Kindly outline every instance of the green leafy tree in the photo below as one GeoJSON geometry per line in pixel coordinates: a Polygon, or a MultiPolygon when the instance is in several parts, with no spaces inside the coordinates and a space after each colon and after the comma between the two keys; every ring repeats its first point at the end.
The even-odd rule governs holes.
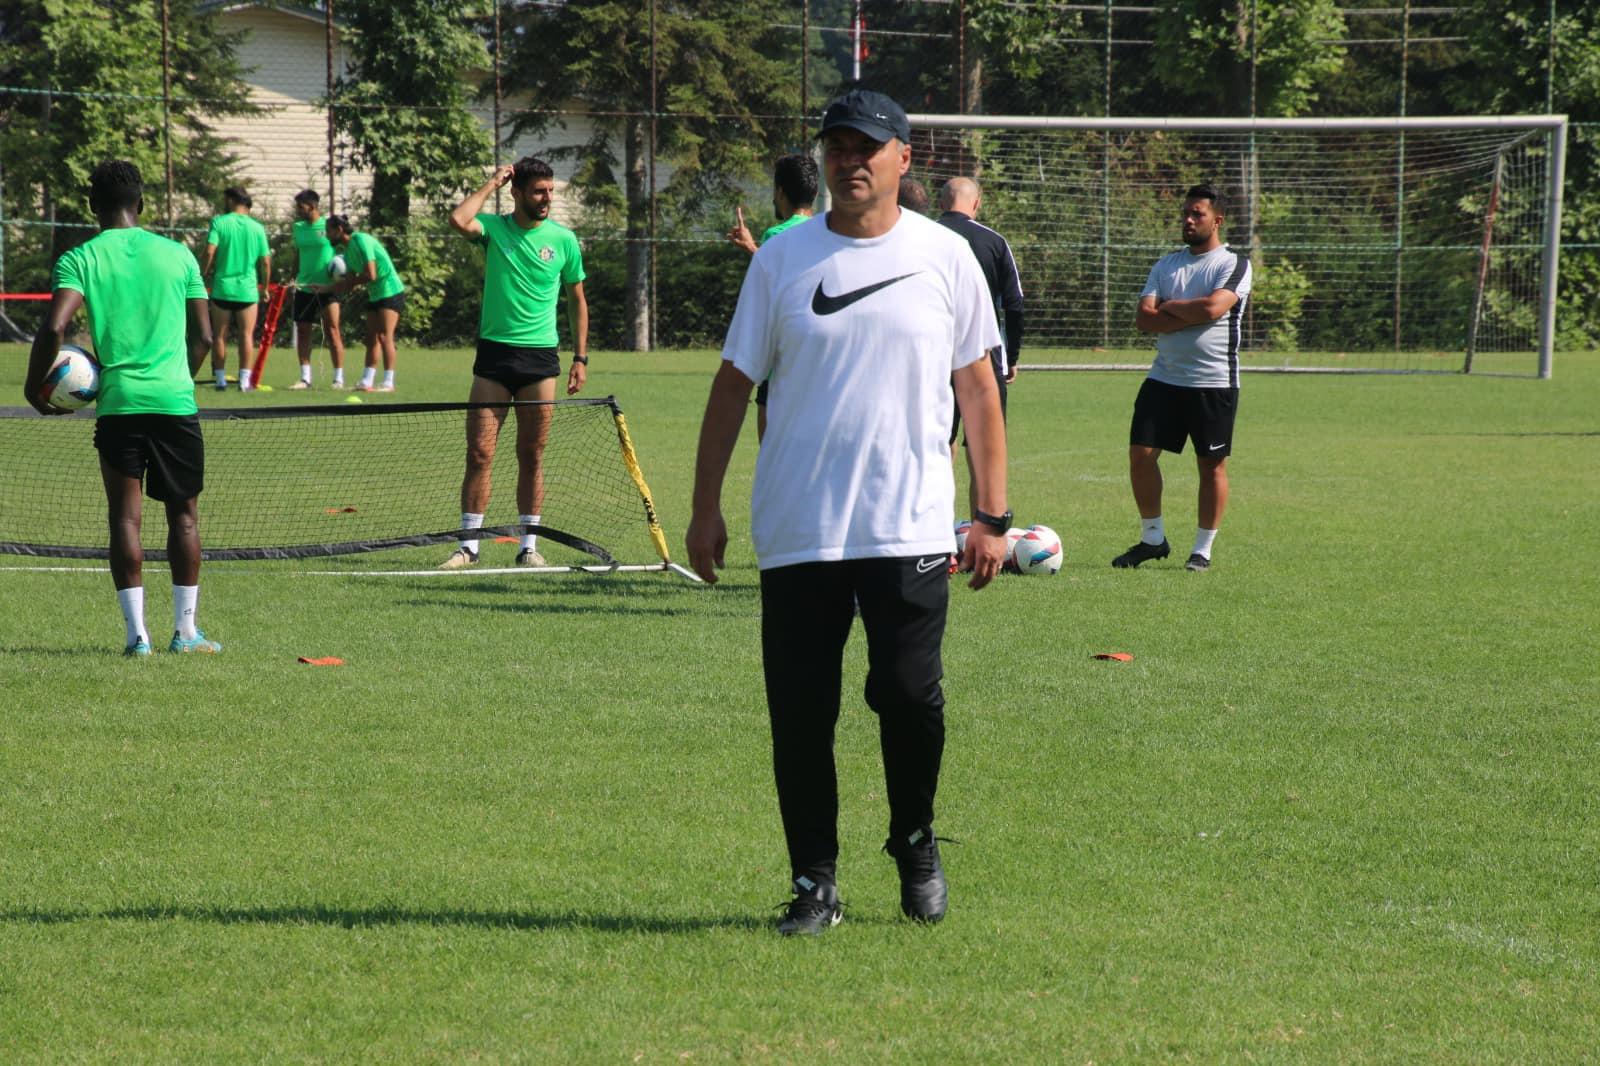
{"type": "MultiPolygon", "coordinates": [[[[776,0],[657,0],[655,17],[658,114],[655,125],[658,174],[670,170],[670,178],[656,196],[657,216],[668,230],[722,209],[742,193],[742,182],[761,181],[776,150],[805,141],[805,128],[791,117],[798,111],[798,41],[795,33],[775,28],[794,14],[776,0]]],[[[618,343],[631,351],[648,348],[651,313],[649,238],[652,205],[649,168],[651,130],[651,28],[648,8],[635,0],[567,0],[563,3],[520,7],[513,13],[510,50],[503,80],[508,90],[526,92],[541,110],[521,111],[513,121],[514,134],[546,132],[557,120],[550,110],[585,106],[594,122],[592,139],[580,148],[548,154],[577,156],[578,190],[595,223],[611,219],[623,227],[622,326],[618,343]]],[[[597,318],[609,312],[594,300],[597,318]]]]}
{"type": "Polygon", "coordinates": [[[1170,92],[1167,110],[1207,117],[1250,116],[1252,98],[1257,116],[1290,117],[1307,113],[1317,103],[1319,86],[1341,68],[1347,51],[1341,43],[1347,31],[1336,0],[1171,0],[1160,5],[1155,16],[1156,80],[1170,92]]]}
{"type": "Polygon", "coordinates": [[[346,141],[344,164],[372,173],[365,228],[381,236],[390,249],[413,297],[407,301],[407,331],[428,332],[451,270],[440,227],[412,223],[413,200],[419,198],[441,211],[479,182],[492,161],[492,138],[470,112],[471,90],[463,76],[489,67],[488,53],[472,23],[484,5],[463,0],[339,0],[335,10],[345,26],[354,56],[350,71],[334,83],[335,125],[346,141]]]}
{"type": "MultiPolygon", "coordinates": [[[[28,285],[46,284],[43,274],[58,255],[92,235],[94,220],[87,205],[86,182],[95,165],[108,158],[126,158],[140,166],[147,185],[146,223],[163,222],[165,174],[161,20],[159,0],[112,3],[101,0],[0,0],[0,79],[14,90],[0,95],[0,158],[6,162],[3,185],[7,216],[47,222],[50,241],[23,242],[22,249],[9,249],[8,274],[41,274],[28,285]]],[[[238,37],[219,32],[211,18],[185,3],[173,3],[170,17],[171,117],[175,204],[178,214],[200,211],[228,181],[237,161],[226,142],[215,134],[213,123],[223,116],[253,113],[236,55],[238,37]]]]}

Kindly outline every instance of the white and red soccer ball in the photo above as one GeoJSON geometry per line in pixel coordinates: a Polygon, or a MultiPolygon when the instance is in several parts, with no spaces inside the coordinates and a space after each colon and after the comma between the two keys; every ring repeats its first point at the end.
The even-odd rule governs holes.
{"type": "Polygon", "coordinates": [[[1011,541],[1010,560],[1017,573],[1025,575],[1055,575],[1062,565],[1064,553],[1061,538],[1049,526],[1033,525],[1018,531],[1019,536],[1011,541]]]}

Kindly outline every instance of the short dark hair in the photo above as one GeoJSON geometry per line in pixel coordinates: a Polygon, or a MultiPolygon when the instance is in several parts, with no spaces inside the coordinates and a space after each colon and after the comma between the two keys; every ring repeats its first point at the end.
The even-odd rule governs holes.
{"type": "Polygon", "coordinates": [[[253,206],[253,200],[246,190],[239,186],[230,186],[223,191],[224,200],[249,208],[253,206]]]}
{"type": "Polygon", "coordinates": [[[528,156],[520,159],[513,165],[513,173],[511,181],[513,188],[520,190],[526,187],[531,180],[553,180],[554,174],[552,167],[545,161],[535,157],[528,156]]]}
{"type": "Polygon", "coordinates": [[[909,175],[900,178],[897,196],[898,205],[902,208],[920,214],[926,214],[930,206],[930,199],[926,188],[921,182],[909,175]]]}
{"type": "Polygon", "coordinates": [[[777,160],[774,170],[774,187],[782,192],[792,206],[799,208],[811,206],[817,197],[819,185],[819,176],[817,164],[811,156],[804,154],[786,154],[777,160]]]}
{"type": "Polygon", "coordinates": [[[325,229],[331,229],[336,228],[345,232],[353,233],[354,231],[346,216],[338,214],[334,214],[325,217],[325,229]]]}
{"type": "Polygon", "coordinates": [[[137,208],[143,197],[143,185],[141,173],[135,163],[123,160],[107,160],[98,165],[91,174],[89,196],[91,209],[97,214],[114,211],[124,208],[137,208]]]}
{"type": "Polygon", "coordinates": [[[1202,183],[1191,186],[1185,194],[1185,201],[1200,199],[1206,199],[1211,201],[1215,213],[1219,215],[1225,215],[1225,204],[1223,195],[1216,187],[1209,183],[1202,183]]]}
{"type": "Polygon", "coordinates": [[[298,193],[294,197],[294,202],[311,206],[318,206],[320,203],[320,195],[315,189],[307,188],[298,193]]]}

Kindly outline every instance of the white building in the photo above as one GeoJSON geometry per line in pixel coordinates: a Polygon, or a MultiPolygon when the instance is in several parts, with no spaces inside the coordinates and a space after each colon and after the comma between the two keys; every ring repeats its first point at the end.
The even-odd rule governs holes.
{"type": "MultiPolygon", "coordinates": [[[[224,32],[245,34],[237,53],[252,100],[267,110],[259,116],[226,118],[217,124],[216,134],[229,140],[240,161],[238,181],[251,193],[258,218],[289,218],[293,194],[309,186],[324,195],[323,213],[328,213],[329,175],[328,113],[317,101],[326,97],[328,89],[328,28],[322,11],[266,0],[215,0],[200,7],[213,13],[224,32]]],[[[590,138],[590,125],[581,118],[567,120],[566,128],[552,127],[544,138],[523,137],[501,154],[504,161],[546,153],[552,147],[585,143],[590,138]]],[[[333,182],[334,210],[343,212],[370,187],[370,175],[346,167],[339,152],[333,182]]],[[[552,215],[567,222],[578,207],[575,198],[559,195],[574,168],[571,160],[549,160],[556,171],[558,193],[552,215]]],[[[333,76],[346,74],[350,60],[342,27],[336,19],[332,29],[333,76]]],[[[493,104],[489,101],[470,109],[487,131],[493,126],[493,104]]],[[[489,73],[468,70],[455,73],[474,93],[489,73]]],[[[526,103],[510,98],[502,100],[502,123],[509,128],[511,110],[526,103]]],[[[494,161],[484,159],[485,175],[494,161]]]]}

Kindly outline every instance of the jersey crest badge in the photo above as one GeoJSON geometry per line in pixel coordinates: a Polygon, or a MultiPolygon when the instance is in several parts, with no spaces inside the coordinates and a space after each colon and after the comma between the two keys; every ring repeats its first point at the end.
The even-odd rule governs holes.
{"type": "Polygon", "coordinates": [[[540,260],[547,263],[552,261],[555,257],[555,251],[553,247],[547,246],[540,248],[538,254],[540,260]]]}

